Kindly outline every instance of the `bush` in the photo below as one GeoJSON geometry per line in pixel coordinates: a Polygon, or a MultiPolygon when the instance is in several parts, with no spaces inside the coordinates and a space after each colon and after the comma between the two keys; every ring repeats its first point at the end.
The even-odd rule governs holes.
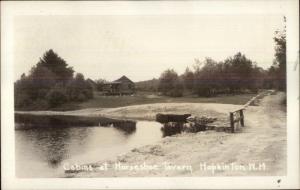
{"type": "Polygon", "coordinates": [[[23,108],[28,106],[32,104],[33,101],[31,99],[28,94],[24,93],[19,93],[15,91],[15,108],[23,108]]]}
{"type": "Polygon", "coordinates": [[[57,88],[53,88],[55,89],[51,89],[48,93],[46,97],[46,98],[48,102],[51,107],[55,107],[60,105],[66,102],[67,101],[67,97],[66,93],[63,89],[57,88]]]}
{"type": "Polygon", "coordinates": [[[39,99],[35,101],[30,105],[30,109],[33,110],[47,110],[50,106],[47,100],[39,99]]]}
{"type": "Polygon", "coordinates": [[[83,93],[79,93],[77,97],[76,96],[76,101],[82,102],[86,100],[87,98],[83,93]]]}
{"type": "Polygon", "coordinates": [[[78,73],[75,78],[76,79],[70,80],[67,84],[66,89],[69,100],[74,101],[78,101],[80,102],[93,98],[93,89],[91,85],[89,84],[87,80],[85,80],[83,75],[79,73],[78,73]]]}
{"type": "Polygon", "coordinates": [[[173,89],[166,93],[167,96],[176,97],[182,97],[183,95],[183,94],[182,90],[178,89],[173,89]]]}
{"type": "Polygon", "coordinates": [[[196,89],[197,92],[196,92],[198,96],[209,97],[211,96],[210,89],[211,88],[205,87],[197,87],[197,91],[196,89]]]}
{"type": "Polygon", "coordinates": [[[180,97],[183,95],[183,91],[184,91],[183,85],[179,78],[177,73],[173,70],[166,70],[166,71],[162,73],[160,77],[159,82],[158,90],[164,95],[170,96],[173,97],[180,97]]]}
{"type": "Polygon", "coordinates": [[[93,98],[93,89],[88,83],[85,89],[84,89],[82,93],[83,93],[86,98],[84,99],[89,99],[93,98]]]}

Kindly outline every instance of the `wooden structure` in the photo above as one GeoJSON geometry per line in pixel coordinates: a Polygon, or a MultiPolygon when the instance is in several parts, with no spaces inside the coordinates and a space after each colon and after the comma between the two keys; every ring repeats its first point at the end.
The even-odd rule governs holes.
{"type": "Polygon", "coordinates": [[[159,113],[157,114],[156,115],[156,121],[160,122],[160,123],[177,122],[187,122],[187,118],[191,116],[191,114],[163,114],[159,113]]]}
{"type": "Polygon", "coordinates": [[[135,90],[135,86],[134,82],[133,82],[128,78],[126,76],[122,76],[122,77],[112,82],[107,83],[103,85],[103,91],[105,95],[129,95],[134,94],[135,90]]]}
{"type": "Polygon", "coordinates": [[[244,108],[231,112],[230,113],[230,122],[231,132],[234,133],[235,131],[235,123],[240,123],[243,128],[244,126],[244,115],[243,110],[246,110],[244,108]]]}

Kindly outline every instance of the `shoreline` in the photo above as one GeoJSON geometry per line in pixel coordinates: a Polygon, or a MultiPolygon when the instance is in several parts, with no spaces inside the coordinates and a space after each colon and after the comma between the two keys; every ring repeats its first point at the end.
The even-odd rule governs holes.
{"type": "Polygon", "coordinates": [[[114,119],[130,119],[139,120],[154,121],[157,113],[162,113],[166,114],[170,113],[177,114],[185,114],[190,113],[195,116],[204,116],[202,115],[211,116],[213,115],[222,117],[226,116],[231,111],[243,107],[243,105],[222,104],[210,103],[157,103],[153,104],[146,104],[113,108],[90,108],[78,110],[70,111],[15,111],[16,114],[46,115],[58,115],[75,116],[98,117],[96,116],[104,117],[108,117],[114,119]]]}
{"type": "Polygon", "coordinates": [[[86,166],[94,171],[87,171],[83,170],[63,173],[59,177],[140,177],[144,176],[155,177],[178,176],[251,176],[286,175],[286,114],[281,103],[285,95],[283,92],[272,93],[268,92],[265,97],[258,95],[254,97],[245,105],[218,104],[212,103],[166,103],[148,104],[115,108],[92,108],[73,111],[66,111],[62,112],[54,111],[36,111],[24,112],[16,111],[15,113],[21,114],[44,115],[65,115],[69,116],[106,117],[120,119],[133,119],[151,121],[155,120],[156,113],[166,113],[181,114],[192,113],[193,116],[200,116],[217,117],[220,125],[224,125],[224,123],[229,121],[229,112],[238,109],[242,107],[246,107],[245,116],[245,127],[234,133],[219,132],[210,130],[196,133],[183,133],[163,138],[158,142],[153,144],[135,148],[110,160],[99,160],[92,163],[79,166],[86,166]],[[173,168],[177,166],[187,166],[193,170],[186,170],[147,170],[113,169],[114,163],[119,163],[123,166],[129,168],[135,168],[135,165],[141,165],[144,163],[148,165],[160,165],[167,161],[173,168]],[[110,169],[104,170],[93,170],[100,167],[105,163],[110,164],[110,169]],[[247,170],[255,166],[263,166],[264,170],[247,170]],[[252,102],[259,98],[259,106],[252,106],[252,102]],[[211,168],[220,167],[232,169],[216,170],[211,170],[211,168]]]}
{"type": "Polygon", "coordinates": [[[259,106],[248,106],[246,113],[246,126],[240,131],[236,133],[227,133],[223,132],[207,131],[195,133],[184,133],[164,138],[157,143],[136,148],[111,160],[102,160],[88,164],[93,168],[99,168],[105,163],[110,164],[111,168],[106,170],[92,171],[80,171],[73,173],[65,173],[60,177],[139,177],[146,176],[151,177],[186,176],[252,176],[285,175],[287,170],[286,165],[286,112],[282,111],[280,103],[283,97],[283,93],[263,97],[259,106]],[[137,165],[143,165],[143,163],[150,165],[159,165],[167,161],[172,166],[187,166],[191,167],[193,171],[187,170],[137,170],[128,169],[120,170],[113,169],[114,163],[120,163],[128,168],[133,168],[137,165]],[[213,169],[222,166],[223,169],[213,169]]]}
{"type": "Polygon", "coordinates": [[[125,106],[113,108],[100,108],[102,107],[94,108],[88,108],[76,110],[66,111],[16,111],[13,113],[21,114],[44,115],[57,115],[78,116],[95,117],[99,116],[102,117],[106,117],[114,119],[130,119],[151,121],[155,120],[155,115],[158,113],[171,114],[190,114],[196,116],[203,116],[203,113],[213,115],[213,114],[220,115],[228,114],[231,110],[232,111],[243,108],[247,108],[249,106],[259,98],[263,98],[265,95],[269,95],[275,92],[274,90],[265,90],[253,96],[250,100],[243,105],[230,104],[220,103],[186,103],[182,102],[172,103],[154,103],[144,104],[125,106]]]}

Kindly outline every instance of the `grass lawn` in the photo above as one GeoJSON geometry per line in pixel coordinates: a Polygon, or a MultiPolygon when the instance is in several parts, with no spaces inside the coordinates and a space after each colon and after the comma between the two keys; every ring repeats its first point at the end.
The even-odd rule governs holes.
{"type": "Polygon", "coordinates": [[[231,104],[240,105],[244,104],[257,94],[251,94],[229,95],[225,95],[214,97],[198,97],[188,96],[184,97],[174,98],[163,96],[158,96],[154,94],[149,93],[139,92],[132,96],[103,96],[97,93],[94,93],[94,98],[88,101],[81,103],[71,103],[63,105],[55,110],[66,110],[92,108],[98,107],[103,108],[112,108],[133,105],[147,104],[156,103],[184,103],[182,102],[191,103],[218,103],[231,104]]]}

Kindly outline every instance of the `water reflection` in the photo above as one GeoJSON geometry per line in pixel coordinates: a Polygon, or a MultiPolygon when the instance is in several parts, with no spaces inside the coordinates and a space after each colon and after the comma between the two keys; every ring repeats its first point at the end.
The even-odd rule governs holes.
{"type": "Polygon", "coordinates": [[[163,134],[163,137],[170,136],[181,133],[183,130],[184,123],[180,122],[170,122],[163,124],[163,127],[161,127],[161,130],[163,134]]]}
{"type": "Polygon", "coordinates": [[[70,144],[74,143],[72,138],[77,137],[75,138],[80,139],[80,144],[76,144],[82,149],[85,149],[86,141],[90,131],[82,128],[78,128],[75,130],[71,128],[54,128],[49,128],[45,129],[39,128],[33,129],[29,129],[25,131],[16,131],[16,151],[20,151],[20,153],[27,157],[33,158],[30,154],[34,154],[34,158],[38,160],[42,160],[43,162],[47,163],[49,167],[55,168],[59,167],[62,161],[70,158],[70,144]]]}
{"type": "Polygon", "coordinates": [[[140,121],[132,123],[130,122],[123,122],[111,124],[104,127],[87,126],[83,127],[73,127],[70,125],[67,127],[58,127],[63,125],[61,120],[45,118],[44,121],[42,117],[34,118],[22,117],[27,121],[15,124],[23,127],[16,127],[15,135],[16,153],[16,171],[17,177],[56,177],[60,176],[64,173],[63,166],[66,163],[75,163],[82,164],[95,162],[101,160],[113,158],[122,153],[128,152],[133,148],[153,143],[159,141],[162,137],[162,133],[160,130],[161,124],[156,122],[140,121]],[[33,125],[27,126],[23,123],[29,124],[32,120],[42,122],[39,128],[37,122],[33,125]],[[57,126],[54,121],[59,121],[57,126]],[[125,126],[130,129],[124,130],[125,126]]]}
{"type": "Polygon", "coordinates": [[[42,147],[45,143],[51,141],[55,143],[48,143],[46,147],[44,147],[44,151],[43,154],[47,155],[43,157],[47,158],[47,162],[50,167],[57,168],[63,160],[67,158],[68,156],[68,143],[70,140],[70,135],[68,131],[61,129],[63,130],[57,131],[59,130],[53,130],[47,131],[49,132],[45,134],[39,133],[35,133],[39,135],[36,136],[41,136],[44,138],[34,138],[37,140],[41,140],[43,141],[39,143],[39,145],[42,150],[42,147]],[[57,134],[62,132],[63,136],[57,134]],[[57,154],[53,154],[54,151],[57,154]]]}
{"type": "Polygon", "coordinates": [[[15,123],[16,121],[15,129],[19,130],[20,129],[25,130],[23,129],[40,128],[58,128],[75,127],[98,126],[112,126],[120,130],[122,130],[127,134],[133,133],[136,129],[136,122],[129,120],[122,120],[114,119],[103,117],[71,116],[65,115],[40,115],[20,114],[15,114],[15,123]]]}
{"type": "Polygon", "coordinates": [[[113,127],[114,127],[119,130],[123,132],[125,133],[123,134],[129,135],[133,133],[134,131],[135,133],[136,127],[136,122],[128,121],[116,121],[112,123],[113,127]]]}
{"type": "Polygon", "coordinates": [[[213,128],[212,126],[208,127],[206,124],[196,123],[175,122],[174,122],[163,123],[163,127],[161,127],[161,130],[163,134],[163,137],[170,136],[184,132],[191,133],[196,133],[201,131],[205,131],[205,130],[213,128]]]}

